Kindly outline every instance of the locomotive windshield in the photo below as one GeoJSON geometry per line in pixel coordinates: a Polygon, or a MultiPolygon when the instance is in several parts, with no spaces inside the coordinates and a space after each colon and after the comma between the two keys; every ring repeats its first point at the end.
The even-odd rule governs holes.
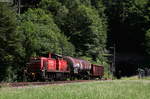
{"type": "Polygon", "coordinates": [[[32,64],[33,63],[38,63],[42,60],[38,59],[31,59],[30,63],[32,64]]]}
{"type": "Polygon", "coordinates": [[[51,58],[58,59],[58,58],[62,58],[62,56],[57,54],[51,54],[51,58]]]}
{"type": "Polygon", "coordinates": [[[40,70],[41,66],[41,60],[36,58],[32,58],[30,61],[30,62],[28,66],[28,70],[33,72],[37,70],[40,70]]]}

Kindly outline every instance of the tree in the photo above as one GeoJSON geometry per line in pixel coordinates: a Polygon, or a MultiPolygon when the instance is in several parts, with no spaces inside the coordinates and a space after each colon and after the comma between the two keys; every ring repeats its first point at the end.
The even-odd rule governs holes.
{"type": "Polygon", "coordinates": [[[61,30],[63,33],[63,25],[65,24],[69,11],[69,9],[65,7],[67,6],[63,5],[60,1],[59,3],[59,0],[42,0],[39,5],[39,7],[50,12],[51,14],[52,12],[52,14],[54,17],[53,16],[54,20],[54,21],[58,26],[61,30]]]}
{"type": "Polygon", "coordinates": [[[105,18],[104,17],[104,12],[101,12],[100,8],[102,8],[102,4],[100,1],[98,5],[94,5],[94,3],[92,8],[91,1],[92,0],[63,0],[65,1],[57,0],[42,0],[41,4],[40,2],[40,7],[49,11],[53,13],[54,17],[56,23],[64,34],[68,37],[70,38],[70,40],[75,47],[77,56],[85,56],[92,57],[95,61],[101,57],[106,45],[106,43],[107,27],[105,18]],[[97,10],[98,8],[99,10],[99,11],[97,10]]]}
{"type": "Polygon", "coordinates": [[[145,43],[146,51],[148,54],[149,56],[150,54],[150,29],[148,30],[147,31],[145,35],[145,43]]]}
{"type": "Polygon", "coordinates": [[[65,26],[66,31],[65,32],[68,37],[70,37],[71,42],[75,45],[76,49],[76,51],[81,53],[81,55],[83,55],[91,57],[96,61],[96,59],[101,58],[98,56],[101,56],[105,48],[106,40],[107,30],[105,22],[104,24],[102,18],[100,18],[98,12],[94,9],[90,8],[92,7],[87,7],[83,5],[82,5],[80,6],[74,10],[70,12],[68,19],[65,26]]]}
{"type": "Polygon", "coordinates": [[[145,36],[145,31],[147,30],[148,26],[147,20],[145,16],[146,12],[145,14],[146,9],[145,8],[148,2],[148,0],[122,0],[118,1],[114,0],[106,1],[103,0],[106,6],[106,14],[107,12],[109,26],[108,26],[110,30],[108,38],[109,38],[108,43],[109,41],[109,46],[113,46],[113,43],[116,43],[117,47],[117,52],[122,53],[144,53],[144,48],[143,44],[145,36]]]}
{"type": "Polygon", "coordinates": [[[19,61],[20,55],[21,55],[19,51],[21,50],[21,44],[19,43],[19,39],[18,35],[16,31],[17,24],[16,23],[16,17],[15,13],[12,9],[7,3],[0,3],[0,46],[1,44],[0,49],[0,65],[1,69],[0,70],[2,70],[0,75],[3,76],[1,80],[11,81],[16,80],[15,73],[19,64],[20,60],[19,61]],[[15,62],[18,61],[17,63],[15,62]]]}
{"type": "Polygon", "coordinates": [[[49,52],[55,53],[62,54],[62,50],[64,49],[65,50],[63,54],[68,54],[72,55],[74,51],[72,50],[74,49],[72,44],[68,42],[68,40],[61,32],[57,26],[54,22],[53,20],[53,16],[48,12],[45,11],[41,9],[29,9],[29,10],[20,16],[20,23],[18,27],[19,33],[20,31],[20,36],[22,37],[22,41],[21,41],[25,50],[26,57],[24,58],[28,60],[31,56],[37,56],[48,53],[49,52]]]}

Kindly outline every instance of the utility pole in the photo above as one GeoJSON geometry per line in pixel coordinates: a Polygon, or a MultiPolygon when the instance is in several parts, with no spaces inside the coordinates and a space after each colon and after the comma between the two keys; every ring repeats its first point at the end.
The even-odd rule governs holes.
{"type": "Polygon", "coordinates": [[[18,0],[18,14],[20,14],[20,13],[21,9],[20,11],[21,7],[21,0],[18,0]]]}
{"type": "Polygon", "coordinates": [[[116,67],[115,69],[116,61],[116,46],[114,42],[114,46],[113,49],[114,47],[113,53],[114,51],[113,56],[113,74],[116,70],[115,71],[116,67]]]}
{"type": "Polygon", "coordinates": [[[111,70],[114,77],[114,73],[116,72],[115,64],[116,66],[116,47],[115,42],[112,48],[111,46],[110,48],[114,50],[113,51],[112,56],[113,54],[112,61],[112,65],[111,70]]]}

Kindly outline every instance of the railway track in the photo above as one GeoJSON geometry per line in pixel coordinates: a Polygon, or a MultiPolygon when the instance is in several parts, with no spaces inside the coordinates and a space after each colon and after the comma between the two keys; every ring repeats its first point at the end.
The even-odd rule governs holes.
{"type": "Polygon", "coordinates": [[[72,81],[58,81],[44,82],[21,82],[7,83],[0,83],[0,86],[3,87],[23,87],[32,85],[33,86],[47,85],[51,85],[64,84],[71,83],[84,82],[98,81],[101,81],[99,80],[74,80],[72,81]]]}

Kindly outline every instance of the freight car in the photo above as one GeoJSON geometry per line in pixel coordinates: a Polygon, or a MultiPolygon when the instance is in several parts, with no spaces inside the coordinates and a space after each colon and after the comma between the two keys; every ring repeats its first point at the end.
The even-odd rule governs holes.
{"type": "Polygon", "coordinates": [[[81,59],[77,59],[69,56],[65,56],[63,57],[65,61],[66,60],[70,69],[70,74],[72,78],[73,79],[77,77],[79,79],[88,79],[90,76],[91,67],[91,63],[87,61],[81,59]]]}
{"type": "Polygon", "coordinates": [[[104,74],[104,67],[103,66],[99,66],[94,64],[92,64],[91,73],[92,78],[97,78],[101,79],[104,74]]]}
{"type": "Polygon", "coordinates": [[[31,58],[25,70],[25,76],[30,79],[33,80],[64,80],[69,78],[70,79],[76,79],[74,78],[81,79],[86,79],[101,78],[104,74],[104,67],[102,66],[95,65],[90,63],[90,62],[80,59],[75,58],[68,56],[63,56],[54,54],[50,54],[46,57],[37,57],[31,58]]]}

